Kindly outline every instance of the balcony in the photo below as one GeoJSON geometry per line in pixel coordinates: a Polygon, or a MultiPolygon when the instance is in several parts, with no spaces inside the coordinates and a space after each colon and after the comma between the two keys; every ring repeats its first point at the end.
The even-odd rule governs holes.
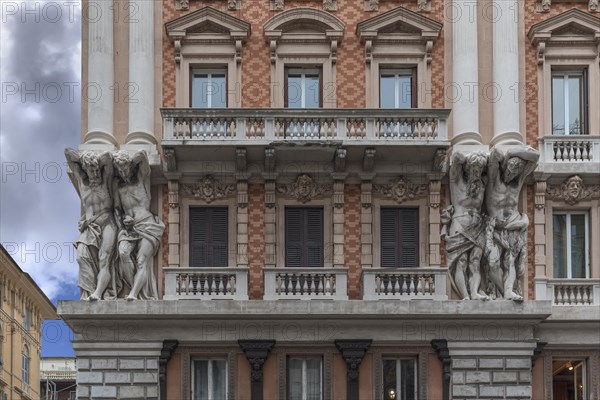
{"type": "Polygon", "coordinates": [[[549,136],[539,139],[539,147],[541,154],[538,170],[544,173],[575,174],[583,174],[588,173],[593,174],[597,174],[600,169],[600,136],[584,135],[568,135],[566,136],[549,136]]]}
{"type": "Polygon", "coordinates": [[[46,379],[54,381],[71,380],[76,380],[76,370],[45,370],[47,371],[42,370],[40,373],[40,380],[46,380],[46,379]]]}
{"type": "Polygon", "coordinates": [[[553,306],[600,306],[600,279],[557,279],[537,278],[535,281],[535,288],[536,300],[552,300],[553,306]]]}
{"type": "Polygon", "coordinates": [[[406,269],[375,269],[363,270],[361,275],[362,297],[365,300],[396,299],[405,300],[418,299],[445,300],[449,299],[446,293],[447,283],[447,269],[435,268],[420,268],[406,269]]]}
{"type": "Polygon", "coordinates": [[[197,299],[207,300],[220,299],[248,300],[248,270],[244,268],[164,268],[165,280],[165,289],[164,300],[197,299]]]}
{"type": "Polygon", "coordinates": [[[296,299],[303,300],[319,299],[344,300],[348,300],[347,289],[347,269],[337,268],[333,269],[313,268],[315,269],[301,268],[289,268],[264,268],[264,282],[265,287],[264,300],[296,299]]]}

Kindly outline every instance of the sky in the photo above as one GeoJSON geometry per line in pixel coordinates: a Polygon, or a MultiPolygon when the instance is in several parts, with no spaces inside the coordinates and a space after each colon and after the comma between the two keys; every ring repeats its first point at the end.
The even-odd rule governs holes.
{"type": "MultiPolygon", "coordinates": [[[[78,146],[80,134],[81,26],[80,1],[61,1],[0,0],[0,96],[0,241],[19,266],[30,275],[54,304],[63,299],[76,299],[80,296],[77,284],[78,268],[72,243],[78,236],[77,224],[80,214],[80,201],[67,175],[63,149],[78,146]]],[[[73,356],[70,339],[73,335],[63,321],[47,321],[43,327],[42,356],[73,356]]]]}

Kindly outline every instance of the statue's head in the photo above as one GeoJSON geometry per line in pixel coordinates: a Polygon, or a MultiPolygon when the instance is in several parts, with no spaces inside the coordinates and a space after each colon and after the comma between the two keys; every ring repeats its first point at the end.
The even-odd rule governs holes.
{"type": "Polygon", "coordinates": [[[466,158],[465,169],[467,173],[467,194],[471,197],[475,198],[482,193],[484,189],[483,176],[487,163],[487,156],[482,152],[471,152],[466,158]]]}
{"type": "Polygon", "coordinates": [[[312,186],[313,182],[312,178],[309,175],[305,174],[300,174],[297,179],[298,191],[301,195],[305,196],[309,194],[312,190],[312,186]]]}
{"type": "Polygon", "coordinates": [[[567,198],[574,199],[578,199],[582,189],[583,185],[583,180],[579,176],[575,175],[571,177],[566,181],[566,193],[567,198]]]}
{"type": "Polygon", "coordinates": [[[89,182],[90,186],[96,186],[101,184],[102,180],[100,163],[97,154],[91,151],[84,151],[81,155],[80,159],[82,168],[87,175],[89,182]]]}
{"type": "Polygon", "coordinates": [[[524,172],[526,163],[524,160],[518,157],[510,157],[505,164],[503,178],[505,183],[509,183],[519,176],[524,172]]]}
{"type": "Polygon", "coordinates": [[[115,153],[113,158],[115,167],[116,170],[122,180],[127,183],[130,183],[133,177],[132,163],[131,157],[127,151],[119,151],[115,153]]]}

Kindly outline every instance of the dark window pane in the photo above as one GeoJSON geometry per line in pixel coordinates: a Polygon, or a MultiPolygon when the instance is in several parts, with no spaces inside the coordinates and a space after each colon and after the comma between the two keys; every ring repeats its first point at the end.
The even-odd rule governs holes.
{"type": "Polygon", "coordinates": [[[560,214],[553,214],[553,258],[554,278],[567,278],[567,256],[566,215],[560,214]]]}
{"type": "Polygon", "coordinates": [[[565,107],[564,78],[561,76],[554,76],[552,79],[552,122],[553,126],[552,135],[565,135],[565,107]]]}
{"type": "Polygon", "coordinates": [[[396,360],[395,359],[391,360],[383,360],[383,391],[385,400],[398,400],[397,393],[397,381],[396,360]]]}
{"type": "Polygon", "coordinates": [[[288,207],[285,212],[286,252],[286,267],[322,267],[324,258],[323,251],[323,208],[296,208],[288,207]]]}
{"type": "Polygon", "coordinates": [[[190,241],[190,267],[224,267],[228,266],[228,209],[225,207],[214,208],[208,207],[195,207],[189,209],[190,241]]]}
{"type": "Polygon", "coordinates": [[[213,108],[226,107],[227,102],[226,83],[226,72],[218,72],[197,70],[193,72],[192,81],[192,107],[197,108],[213,108]]]}
{"type": "Polygon", "coordinates": [[[586,254],[588,250],[586,245],[585,224],[586,215],[582,214],[571,214],[571,258],[572,278],[586,278],[586,254]]]}

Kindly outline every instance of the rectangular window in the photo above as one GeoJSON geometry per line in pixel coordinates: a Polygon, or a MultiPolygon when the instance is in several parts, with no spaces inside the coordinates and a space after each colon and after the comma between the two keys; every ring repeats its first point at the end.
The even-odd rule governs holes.
{"type": "Polygon", "coordinates": [[[418,396],[417,391],[417,360],[414,358],[390,358],[388,359],[383,359],[383,392],[385,400],[417,400],[418,396]]]}
{"type": "Polygon", "coordinates": [[[192,396],[193,400],[222,400],[227,398],[227,384],[226,380],[227,372],[226,360],[222,359],[201,359],[197,360],[193,360],[193,381],[192,385],[193,391],[192,396]]]}
{"type": "Polygon", "coordinates": [[[589,225],[587,212],[558,212],[553,214],[553,262],[554,278],[589,278],[589,225]]]}
{"type": "Polygon", "coordinates": [[[380,71],[380,108],[391,108],[402,109],[417,108],[417,85],[416,68],[411,68],[397,69],[387,68],[380,71]]]}
{"type": "Polygon", "coordinates": [[[288,396],[289,400],[323,400],[322,379],[322,361],[321,357],[301,358],[290,357],[288,360],[288,396]]]}
{"type": "Polygon", "coordinates": [[[588,105],[586,69],[576,71],[552,71],[552,135],[580,135],[588,133],[587,120],[587,103],[588,105]]]}
{"type": "Polygon", "coordinates": [[[586,370],[586,364],[585,360],[561,359],[552,359],[552,365],[553,377],[552,381],[553,387],[552,400],[584,400],[588,399],[587,393],[586,370]]]}
{"type": "Polygon", "coordinates": [[[323,249],[324,245],[323,240],[324,235],[323,216],[323,208],[302,208],[286,207],[285,212],[285,257],[286,267],[323,267],[323,249]]]}
{"type": "Polygon", "coordinates": [[[285,69],[285,107],[294,108],[322,108],[322,79],[321,68],[293,68],[289,67],[285,69]]]}
{"type": "Polygon", "coordinates": [[[22,379],[23,383],[29,383],[29,364],[30,360],[28,356],[24,353],[22,356],[22,379]]]}
{"type": "Polygon", "coordinates": [[[227,69],[192,69],[191,94],[191,106],[194,108],[223,108],[227,106],[227,83],[226,81],[227,69]]]}
{"type": "Polygon", "coordinates": [[[381,267],[418,267],[419,263],[419,231],[418,227],[419,223],[418,209],[414,208],[381,208],[380,214],[381,222],[380,228],[381,240],[381,267]]]}
{"type": "Polygon", "coordinates": [[[30,315],[31,313],[29,307],[26,307],[25,309],[23,323],[23,327],[25,331],[29,331],[30,329],[30,315]]]}
{"type": "Polygon", "coordinates": [[[193,207],[189,209],[189,247],[190,255],[189,257],[190,267],[224,267],[228,266],[228,207],[193,207]]]}

